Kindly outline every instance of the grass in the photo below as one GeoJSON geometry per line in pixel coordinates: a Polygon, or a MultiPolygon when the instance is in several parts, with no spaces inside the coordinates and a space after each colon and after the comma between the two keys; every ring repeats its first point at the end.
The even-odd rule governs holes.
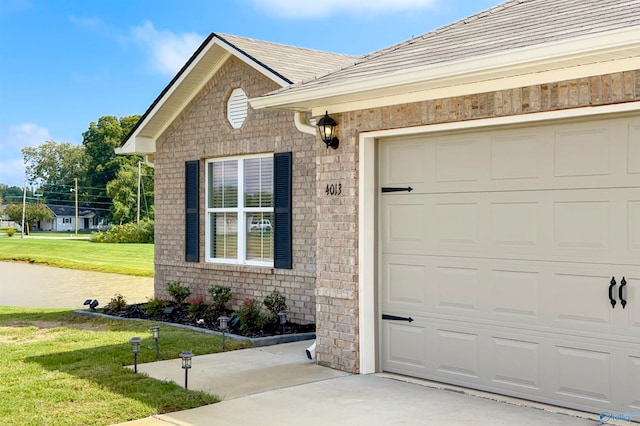
{"type": "MultiPolygon", "coordinates": [[[[149,331],[152,322],[122,321],[76,315],[67,310],[0,307],[0,393],[2,400],[0,407],[0,425],[61,425],[80,424],[107,425],[169,412],[193,408],[217,402],[217,397],[201,392],[189,391],[173,383],[156,380],[123,367],[133,362],[128,341],[133,336],[139,336],[143,339],[139,356],[139,363],[155,361],[155,345],[149,331]]],[[[161,359],[177,358],[180,352],[187,348],[197,355],[221,351],[221,340],[219,336],[164,326],[161,333],[161,359]]],[[[245,344],[227,340],[226,349],[237,349],[245,344]]]]}
{"type": "Polygon", "coordinates": [[[92,243],[85,239],[75,238],[62,239],[46,238],[21,238],[17,234],[12,237],[0,236],[0,261],[21,261],[73,269],[117,273],[131,275],[152,277],[154,273],[153,254],[154,244],[118,244],[92,243]]]}

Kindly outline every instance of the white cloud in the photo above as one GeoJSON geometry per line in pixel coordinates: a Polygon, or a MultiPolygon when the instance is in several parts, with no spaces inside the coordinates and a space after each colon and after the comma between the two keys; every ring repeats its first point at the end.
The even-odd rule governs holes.
{"type": "Polygon", "coordinates": [[[185,63],[201,43],[204,38],[198,34],[194,33],[175,34],[169,31],[159,31],[155,29],[152,23],[147,21],[143,25],[132,28],[131,32],[134,40],[139,45],[146,51],[149,56],[152,68],[156,71],[166,75],[174,75],[185,63]]]}
{"type": "Polygon", "coordinates": [[[0,132],[0,149],[3,154],[0,163],[0,182],[12,186],[22,186],[25,174],[23,159],[20,149],[27,146],[37,146],[48,140],[53,140],[48,129],[29,123],[24,123],[11,126],[5,130],[0,132]]]}
{"type": "Polygon", "coordinates": [[[409,11],[433,7],[439,0],[323,0],[321,3],[312,5],[296,0],[250,0],[255,6],[269,14],[285,18],[301,18],[306,19],[321,18],[325,18],[337,13],[343,13],[361,16],[367,16],[378,15],[387,12],[396,12],[409,11]]]}

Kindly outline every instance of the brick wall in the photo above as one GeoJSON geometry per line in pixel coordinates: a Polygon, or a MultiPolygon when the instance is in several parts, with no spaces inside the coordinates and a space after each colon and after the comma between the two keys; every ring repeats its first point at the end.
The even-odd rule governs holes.
{"type": "Polygon", "coordinates": [[[357,255],[358,193],[358,133],[366,131],[391,129],[459,121],[532,113],[587,106],[601,105],[640,100],[640,70],[517,88],[507,90],[353,111],[333,116],[339,123],[340,147],[336,150],[318,149],[316,158],[318,227],[317,282],[316,294],[318,359],[321,364],[350,372],[358,372],[358,259],[357,255]],[[342,196],[329,196],[325,194],[326,185],[340,182],[342,186],[342,196]]]}
{"type": "Polygon", "coordinates": [[[226,118],[226,103],[233,89],[241,87],[250,99],[276,89],[278,85],[236,58],[230,58],[157,141],[155,168],[156,229],[155,234],[155,296],[167,298],[166,284],[171,281],[179,281],[191,288],[193,296],[201,295],[209,298],[207,290],[211,285],[227,285],[232,287],[233,298],[229,306],[236,310],[246,298],[261,299],[275,288],[286,296],[292,320],[303,323],[315,322],[316,246],[315,166],[315,138],[296,130],[291,112],[267,111],[254,111],[249,107],[248,116],[240,129],[233,129],[226,118]],[[205,205],[204,159],[242,154],[283,152],[293,151],[293,270],[285,270],[263,267],[204,263],[205,226],[203,209],[205,205]],[[200,176],[200,263],[188,263],[184,261],[184,161],[201,159],[200,176]]]}

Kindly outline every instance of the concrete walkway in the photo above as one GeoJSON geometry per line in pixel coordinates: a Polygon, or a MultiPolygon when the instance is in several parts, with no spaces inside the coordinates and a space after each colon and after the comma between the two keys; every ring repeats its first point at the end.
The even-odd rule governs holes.
{"type": "MultiPolygon", "coordinates": [[[[194,357],[193,367],[189,373],[189,388],[216,394],[223,399],[220,403],[185,411],[155,416],[126,423],[127,426],[210,425],[367,425],[508,425],[531,426],[548,425],[581,426],[600,424],[598,416],[575,412],[477,392],[466,393],[459,389],[438,387],[425,381],[404,379],[390,375],[352,375],[316,365],[305,357],[304,350],[311,342],[296,342],[281,345],[194,357]]],[[[139,365],[138,370],[158,379],[174,381],[180,385],[184,385],[184,374],[178,360],[139,365]]]]}

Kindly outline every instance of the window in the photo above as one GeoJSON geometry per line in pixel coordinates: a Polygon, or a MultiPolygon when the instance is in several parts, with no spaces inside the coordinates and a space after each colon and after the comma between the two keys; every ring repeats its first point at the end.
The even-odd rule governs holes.
{"type": "Polygon", "coordinates": [[[63,220],[63,224],[71,224],[71,218],[67,217],[64,217],[63,220]]]}
{"type": "Polygon", "coordinates": [[[210,160],[206,161],[206,261],[273,266],[274,256],[273,155],[261,155],[210,160]]]}

